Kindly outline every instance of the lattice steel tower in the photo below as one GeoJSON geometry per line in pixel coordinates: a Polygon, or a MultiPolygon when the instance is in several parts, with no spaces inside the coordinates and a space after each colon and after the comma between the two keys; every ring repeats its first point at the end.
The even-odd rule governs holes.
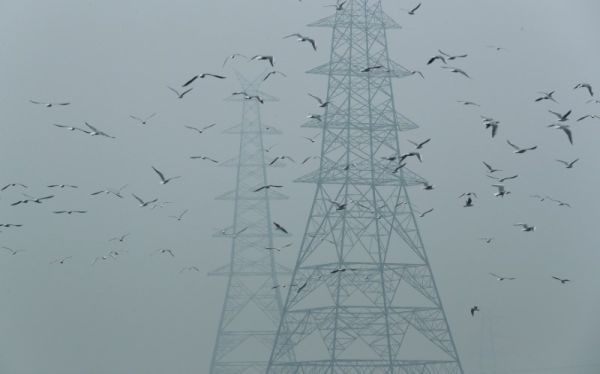
{"type": "MultiPolygon", "coordinates": [[[[322,128],[321,169],[298,179],[302,182],[316,183],[316,191],[291,283],[296,286],[288,291],[279,330],[266,373],[370,373],[427,373],[463,373],[461,365],[436,286],[406,188],[424,183],[423,179],[400,164],[399,132],[418,127],[395,110],[391,79],[407,76],[410,72],[388,58],[386,29],[400,28],[382,9],[380,0],[348,0],[342,9],[310,26],[333,28],[330,62],[308,71],[315,74],[327,74],[329,78],[327,98],[330,102],[320,120],[316,118],[304,126],[322,128]],[[296,358],[288,358],[293,350],[296,358]]],[[[412,162],[412,156],[404,162],[412,162]]]]}
{"type": "MultiPolygon", "coordinates": [[[[283,233],[274,233],[270,210],[270,200],[285,199],[285,195],[269,189],[254,191],[267,183],[263,134],[278,134],[277,129],[262,126],[260,111],[260,104],[255,98],[249,99],[242,94],[226,99],[243,102],[243,114],[241,123],[225,131],[230,134],[239,134],[240,140],[238,157],[224,162],[222,166],[235,166],[237,170],[236,189],[216,198],[234,201],[234,224],[215,235],[231,239],[231,254],[230,263],[208,274],[228,276],[228,283],[210,368],[210,374],[242,373],[247,374],[264,374],[281,315],[282,299],[279,288],[272,288],[278,284],[278,275],[284,273],[289,274],[289,270],[275,263],[272,250],[266,249],[274,247],[273,238],[283,233]]],[[[248,81],[238,74],[243,89],[249,96],[258,95],[266,102],[278,100],[258,90],[263,74],[253,82],[248,81]]]]}

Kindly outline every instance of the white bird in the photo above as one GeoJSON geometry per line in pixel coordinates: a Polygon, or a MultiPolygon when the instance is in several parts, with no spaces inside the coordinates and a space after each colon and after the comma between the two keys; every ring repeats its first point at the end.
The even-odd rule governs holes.
{"type": "Polygon", "coordinates": [[[415,142],[411,140],[407,140],[417,148],[415,149],[422,149],[422,147],[426,144],[431,141],[431,138],[429,138],[421,142],[415,142]]]}
{"type": "Polygon", "coordinates": [[[161,181],[160,184],[164,185],[171,181],[172,180],[176,179],[181,178],[181,176],[177,176],[169,178],[165,178],[163,174],[163,173],[158,170],[153,166],[150,167],[156,172],[156,174],[160,177],[161,181]]]}
{"type": "Polygon", "coordinates": [[[210,161],[214,163],[216,163],[220,162],[210,157],[201,155],[199,156],[191,156],[190,159],[199,159],[206,160],[210,161]]]}
{"type": "Polygon", "coordinates": [[[203,74],[196,75],[187,81],[182,85],[182,87],[186,87],[193,83],[196,79],[200,78],[203,79],[207,77],[212,77],[218,79],[226,79],[226,77],[225,76],[209,73],[201,73],[203,74]]]}
{"type": "Polygon", "coordinates": [[[493,173],[499,171],[503,171],[500,169],[496,169],[494,168],[489,164],[485,162],[482,163],[486,166],[487,170],[488,168],[489,173],[493,173]]]}
{"type": "Polygon", "coordinates": [[[63,189],[67,187],[74,189],[77,189],[78,187],[78,186],[66,184],[53,184],[46,187],[51,188],[55,188],[57,187],[63,189]]]}
{"type": "Polygon", "coordinates": [[[318,114],[309,114],[307,117],[307,118],[312,119],[314,119],[320,122],[322,121],[322,116],[318,114]]]}
{"type": "Polygon", "coordinates": [[[129,117],[139,122],[140,124],[145,125],[146,125],[148,120],[152,118],[156,115],[156,113],[152,113],[152,114],[144,118],[141,118],[133,115],[129,115],[129,117]]]}
{"type": "Polygon", "coordinates": [[[513,225],[514,226],[518,226],[522,227],[522,231],[527,232],[531,232],[535,230],[535,226],[532,226],[525,223],[518,223],[513,225]]]}
{"type": "Polygon", "coordinates": [[[494,192],[494,196],[499,197],[503,197],[506,195],[510,194],[510,191],[506,191],[504,185],[494,184],[493,187],[496,187],[498,191],[495,194],[494,192]]]}
{"type": "Polygon", "coordinates": [[[235,53],[227,57],[224,61],[222,65],[222,67],[225,67],[226,63],[230,60],[232,60],[238,57],[242,57],[248,60],[248,57],[244,55],[237,53],[235,53]]]}
{"type": "Polygon", "coordinates": [[[116,139],[115,138],[114,136],[111,136],[104,132],[98,129],[91,125],[87,122],[84,122],[87,127],[92,131],[88,132],[91,136],[104,136],[112,139],[116,139]]]}
{"type": "Polygon", "coordinates": [[[444,56],[446,57],[446,59],[450,61],[459,58],[465,58],[469,55],[465,54],[459,55],[451,55],[442,51],[443,50],[438,49],[438,52],[444,56]]]}
{"type": "Polygon", "coordinates": [[[206,130],[215,126],[216,126],[216,123],[211,123],[213,124],[210,124],[201,128],[202,129],[192,126],[184,125],[185,128],[198,132],[200,134],[201,134],[206,131],[206,130]]]}
{"type": "Polygon", "coordinates": [[[489,178],[497,180],[501,183],[505,182],[507,180],[514,179],[518,177],[518,175],[515,175],[507,177],[503,177],[501,178],[495,177],[491,175],[487,175],[489,178]]]}
{"type": "Polygon", "coordinates": [[[60,128],[65,128],[71,131],[76,131],[74,130],[80,131],[85,133],[90,134],[90,131],[83,129],[78,127],[65,125],[54,123],[53,125],[60,128]]]}
{"type": "Polygon", "coordinates": [[[264,61],[268,61],[271,66],[273,67],[274,65],[274,60],[273,56],[267,55],[255,55],[249,60],[264,61]]]}
{"type": "Polygon", "coordinates": [[[541,91],[543,92],[539,92],[539,94],[544,95],[535,99],[535,102],[539,102],[543,100],[550,100],[556,103],[558,102],[553,98],[553,93],[554,95],[555,91],[545,92],[541,91]]]}
{"type": "Polygon", "coordinates": [[[269,72],[268,72],[263,79],[263,81],[266,81],[270,76],[278,74],[282,75],[283,77],[287,77],[287,75],[279,71],[274,70],[269,72]]]}
{"type": "Polygon", "coordinates": [[[573,145],[573,137],[572,132],[569,125],[551,124],[552,125],[548,125],[548,127],[557,129],[558,130],[562,130],[566,135],[571,145],[572,143],[573,145]]]}
{"type": "Polygon", "coordinates": [[[145,207],[158,201],[158,198],[148,201],[144,201],[139,197],[136,195],[132,193],[132,196],[141,204],[138,206],[143,207],[145,207]]]}
{"type": "Polygon", "coordinates": [[[537,149],[537,146],[533,146],[528,148],[521,148],[512,143],[508,140],[507,139],[507,143],[516,150],[513,152],[516,154],[520,154],[524,153],[528,151],[537,149]]]}
{"type": "Polygon", "coordinates": [[[291,157],[286,155],[281,155],[283,156],[278,156],[273,159],[268,165],[271,166],[276,162],[279,160],[283,160],[287,159],[295,163],[297,162],[292,158],[291,157]]]}
{"type": "Polygon", "coordinates": [[[572,168],[573,168],[574,164],[580,159],[578,158],[574,160],[570,162],[569,162],[562,160],[556,159],[556,161],[561,163],[565,165],[565,167],[569,169],[572,168]]]}
{"type": "Polygon", "coordinates": [[[571,114],[572,110],[570,110],[564,114],[561,114],[550,110],[547,111],[558,117],[558,121],[560,122],[564,122],[568,120],[569,115],[571,114]]]}
{"type": "Polygon", "coordinates": [[[263,105],[264,101],[260,96],[256,95],[250,95],[244,91],[240,91],[238,92],[234,92],[233,91],[232,96],[242,95],[245,100],[257,99],[256,100],[263,105]]]}
{"type": "Polygon", "coordinates": [[[168,217],[173,218],[177,220],[177,221],[181,221],[183,217],[188,211],[188,209],[185,209],[184,211],[177,216],[170,216],[168,217]]]}
{"type": "Polygon", "coordinates": [[[183,99],[184,96],[192,90],[193,90],[193,87],[186,90],[182,92],[180,92],[177,90],[169,86],[167,86],[169,89],[177,95],[178,99],[183,99]]]}
{"type": "Polygon", "coordinates": [[[308,93],[309,96],[313,98],[319,103],[319,107],[323,108],[328,106],[330,103],[330,101],[325,101],[318,97],[310,93],[308,93]]]}
{"type": "Polygon", "coordinates": [[[574,85],[574,89],[584,88],[587,89],[591,97],[592,96],[593,98],[594,94],[592,88],[592,86],[588,83],[578,83],[575,87],[574,85]]]}
{"type": "Polygon", "coordinates": [[[298,33],[294,33],[283,37],[285,40],[285,38],[296,37],[298,42],[307,42],[311,44],[313,49],[316,51],[317,49],[316,45],[315,40],[309,37],[304,36],[298,33]]]}
{"type": "Polygon", "coordinates": [[[461,74],[462,75],[470,79],[471,78],[465,71],[461,69],[456,67],[443,66],[440,68],[449,69],[450,69],[450,72],[455,73],[461,74]]]}
{"type": "Polygon", "coordinates": [[[588,118],[595,119],[600,119],[600,115],[585,115],[577,119],[578,122],[584,120],[588,118]]]}
{"type": "Polygon", "coordinates": [[[88,212],[87,211],[79,210],[63,210],[61,211],[53,211],[54,214],[66,214],[70,215],[75,213],[79,214],[83,214],[88,212]]]}
{"type": "Polygon", "coordinates": [[[30,102],[34,104],[43,105],[48,108],[49,108],[56,105],[61,106],[71,105],[70,104],[69,102],[42,102],[31,100],[29,100],[30,102]]]}
{"type": "Polygon", "coordinates": [[[513,277],[505,277],[498,275],[494,273],[488,273],[497,279],[499,281],[510,280],[514,280],[517,278],[513,277]]]}

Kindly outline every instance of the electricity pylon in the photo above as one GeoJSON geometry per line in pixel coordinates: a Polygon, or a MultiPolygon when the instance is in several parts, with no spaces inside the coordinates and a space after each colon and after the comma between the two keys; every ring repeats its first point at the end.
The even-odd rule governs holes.
{"type": "Polygon", "coordinates": [[[277,99],[258,90],[263,76],[249,83],[238,73],[244,94],[230,97],[226,100],[241,101],[243,106],[242,120],[240,124],[228,129],[224,133],[240,135],[239,157],[223,162],[222,166],[237,167],[236,189],[216,198],[234,201],[234,214],[233,225],[214,235],[231,239],[230,263],[208,274],[229,277],[210,368],[210,374],[242,373],[247,374],[264,374],[279,322],[282,305],[282,299],[278,279],[281,274],[289,274],[289,270],[277,264],[273,256],[274,237],[283,236],[281,232],[274,233],[269,204],[271,200],[287,199],[286,195],[267,188],[255,191],[268,184],[266,170],[263,134],[280,134],[275,128],[262,126],[260,111],[261,102],[251,96],[259,95],[263,102],[277,101],[277,99]]]}
{"type": "Polygon", "coordinates": [[[296,180],[300,182],[316,183],[316,191],[297,260],[288,292],[277,336],[266,373],[310,373],[463,374],[462,367],[424,247],[407,190],[409,186],[426,185],[426,181],[402,165],[418,161],[416,155],[401,154],[398,132],[418,127],[396,111],[391,79],[413,74],[389,58],[386,30],[399,27],[382,9],[380,0],[349,0],[335,14],[310,25],[333,28],[331,61],[308,72],[328,75],[327,105],[323,115],[308,122],[303,126],[323,129],[320,169],[296,180]]]}

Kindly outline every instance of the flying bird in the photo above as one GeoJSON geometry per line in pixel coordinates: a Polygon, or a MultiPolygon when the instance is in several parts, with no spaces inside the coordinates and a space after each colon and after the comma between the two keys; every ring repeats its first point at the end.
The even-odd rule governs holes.
{"type": "Polygon", "coordinates": [[[54,214],[66,214],[70,215],[75,213],[78,214],[82,214],[87,213],[87,211],[79,210],[63,210],[61,211],[53,211],[54,214]]]}
{"type": "Polygon", "coordinates": [[[273,222],[274,225],[276,230],[282,231],[283,233],[288,234],[288,231],[282,226],[276,222],[273,222]]]}
{"type": "Polygon", "coordinates": [[[118,237],[115,237],[108,240],[110,241],[117,241],[122,242],[124,241],[126,237],[130,235],[129,233],[125,234],[124,234],[118,237]]]}
{"type": "Polygon", "coordinates": [[[138,206],[143,207],[145,207],[158,201],[158,198],[148,201],[144,201],[139,197],[136,195],[132,193],[132,196],[141,204],[138,206]]]}
{"type": "Polygon", "coordinates": [[[535,230],[535,226],[532,226],[525,223],[518,223],[513,225],[514,226],[518,226],[522,227],[522,231],[527,232],[531,232],[535,230]]]}
{"type": "Polygon", "coordinates": [[[440,68],[449,69],[450,69],[450,72],[460,74],[470,79],[471,78],[465,71],[461,69],[456,67],[443,66],[440,68]]]}
{"type": "Polygon", "coordinates": [[[172,257],[175,257],[174,252],[170,249],[159,249],[154,252],[155,254],[157,253],[164,254],[168,254],[172,257]]]}
{"type": "Polygon", "coordinates": [[[203,74],[196,75],[187,81],[181,86],[183,87],[181,88],[186,87],[193,83],[197,78],[203,79],[207,77],[212,77],[218,79],[226,79],[226,77],[225,76],[209,73],[201,73],[203,74]]]}
{"type": "Polygon", "coordinates": [[[556,103],[558,102],[553,98],[553,93],[554,95],[555,91],[545,92],[541,91],[543,92],[539,92],[539,94],[544,95],[535,99],[535,102],[539,102],[543,100],[550,100],[556,103]]]}
{"type": "Polygon", "coordinates": [[[367,73],[372,71],[373,70],[382,69],[386,68],[382,65],[376,65],[372,66],[369,66],[360,70],[360,72],[367,73]]]}
{"type": "Polygon", "coordinates": [[[461,103],[466,106],[470,106],[468,105],[475,106],[480,106],[480,105],[472,101],[469,101],[459,100],[456,102],[461,103]]]}
{"type": "Polygon", "coordinates": [[[408,11],[409,16],[410,15],[414,15],[417,10],[421,7],[422,3],[420,3],[413,8],[408,11]]]}
{"type": "Polygon", "coordinates": [[[319,103],[319,107],[323,108],[328,106],[330,103],[330,101],[325,101],[318,97],[310,93],[308,93],[308,97],[309,96],[313,98],[319,103]]]}
{"type": "Polygon", "coordinates": [[[560,122],[564,122],[568,120],[569,115],[571,114],[572,110],[570,110],[564,114],[562,114],[555,112],[551,110],[547,110],[552,114],[553,114],[558,117],[558,121],[560,122]]]}
{"type": "Polygon", "coordinates": [[[16,187],[29,188],[25,185],[20,183],[9,183],[0,189],[0,192],[5,190],[11,187],[16,187]]]}
{"type": "Polygon", "coordinates": [[[304,36],[298,33],[294,33],[283,37],[285,40],[285,38],[296,37],[298,42],[306,42],[310,43],[314,51],[315,50],[316,52],[317,49],[316,44],[314,39],[304,36]]]}
{"type": "Polygon", "coordinates": [[[500,178],[498,179],[500,183],[502,183],[506,181],[507,180],[509,180],[514,179],[518,177],[518,175],[517,174],[512,176],[500,178]]]}
{"type": "Polygon", "coordinates": [[[561,282],[561,284],[566,284],[566,283],[571,281],[570,279],[555,277],[557,276],[552,276],[552,278],[561,282]]]}
{"type": "Polygon", "coordinates": [[[594,95],[592,88],[592,86],[588,83],[578,83],[575,87],[574,85],[574,89],[584,88],[587,89],[589,94],[593,97],[594,95]]]}
{"type": "Polygon", "coordinates": [[[107,137],[113,139],[115,139],[115,137],[108,134],[98,129],[91,125],[87,122],[84,122],[85,124],[91,131],[88,132],[86,131],[88,133],[92,136],[102,136],[107,137]]]}
{"type": "Polygon", "coordinates": [[[494,138],[497,133],[499,125],[500,122],[496,120],[491,120],[493,121],[484,121],[484,123],[483,123],[486,129],[491,128],[492,130],[491,129],[492,138],[494,138]]]}
{"type": "Polygon", "coordinates": [[[490,237],[484,237],[486,238],[481,238],[479,239],[486,242],[486,244],[489,244],[495,239],[490,237]]]}
{"type": "Polygon", "coordinates": [[[287,75],[279,71],[274,70],[269,72],[268,72],[263,79],[263,81],[266,81],[270,76],[278,74],[282,75],[283,77],[287,77],[287,75]]]}
{"type": "Polygon", "coordinates": [[[0,227],[8,228],[13,227],[21,227],[24,225],[20,224],[3,223],[0,223],[0,227]]]}
{"type": "Polygon", "coordinates": [[[520,154],[524,153],[528,151],[537,149],[537,146],[533,146],[528,148],[521,148],[512,143],[508,140],[507,139],[507,144],[508,144],[515,149],[514,153],[516,154],[520,154]]]}
{"type": "Polygon", "coordinates": [[[63,264],[68,260],[72,258],[72,256],[68,256],[66,257],[60,258],[55,260],[50,263],[51,264],[57,263],[62,265],[63,264]]]}
{"type": "Polygon", "coordinates": [[[146,125],[148,120],[152,118],[156,115],[156,113],[152,113],[152,114],[144,118],[141,118],[133,115],[129,115],[129,117],[139,122],[140,124],[145,125],[146,125]]]}
{"type": "Polygon", "coordinates": [[[63,189],[67,187],[69,188],[76,189],[78,188],[78,186],[66,184],[54,184],[46,186],[49,188],[59,188],[63,189]]]}
{"type": "Polygon", "coordinates": [[[580,159],[578,158],[574,160],[570,162],[569,162],[562,160],[557,159],[556,161],[561,163],[565,165],[565,167],[569,169],[572,168],[573,168],[574,164],[580,159]]]}
{"type": "Polygon", "coordinates": [[[493,187],[496,187],[498,191],[495,194],[494,192],[494,196],[499,197],[503,197],[506,195],[510,194],[510,191],[506,191],[504,185],[494,184],[493,187]]]}
{"type": "Polygon", "coordinates": [[[585,115],[577,119],[578,122],[584,120],[588,118],[595,119],[600,119],[600,115],[585,115]]]}
{"type": "Polygon", "coordinates": [[[295,163],[295,160],[289,156],[283,155],[282,156],[278,156],[273,159],[268,165],[271,166],[276,162],[280,160],[284,160],[287,159],[295,163]]]}
{"type": "Polygon", "coordinates": [[[463,207],[470,207],[474,206],[473,203],[473,201],[471,197],[468,197],[463,207]]]}
{"type": "Polygon", "coordinates": [[[318,114],[309,114],[307,117],[307,118],[312,119],[314,119],[320,122],[322,121],[322,116],[318,114]]]}
{"type": "Polygon", "coordinates": [[[156,172],[156,174],[160,177],[161,181],[160,184],[164,185],[171,181],[172,180],[179,178],[181,178],[181,176],[177,176],[169,178],[165,178],[163,174],[163,173],[158,170],[153,166],[150,167],[156,172]]]}
{"type": "Polygon", "coordinates": [[[336,206],[336,211],[345,210],[347,206],[347,203],[341,203],[331,200],[329,200],[330,202],[336,206]]]}
{"type": "Polygon", "coordinates": [[[181,221],[183,217],[188,211],[188,209],[185,209],[184,211],[177,216],[170,216],[168,217],[173,218],[177,220],[177,221],[181,221]]]}
{"type": "Polygon", "coordinates": [[[420,75],[422,79],[426,79],[425,78],[422,72],[417,70],[413,70],[409,72],[411,76],[416,74],[420,75]]]}
{"type": "Polygon", "coordinates": [[[188,266],[190,267],[185,267],[180,270],[179,273],[179,274],[183,274],[181,273],[189,271],[194,271],[198,272],[200,271],[198,267],[196,266],[188,266]]]}
{"type": "Polygon", "coordinates": [[[98,195],[103,193],[107,195],[111,194],[117,197],[122,198],[121,191],[127,187],[127,185],[123,185],[117,190],[111,188],[107,188],[103,190],[97,191],[90,194],[93,196],[98,195]]]}
{"type": "Polygon", "coordinates": [[[167,86],[169,89],[177,95],[178,99],[183,99],[184,96],[192,90],[193,90],[193,87],[186,90],[182,92],[180,92],[177,90],[169,86],[167,86]]]}
{"type": "Polygon", "coordinates": [[[422,149],[422,147],[426,144],[431,141],[431,138],[429,138],[423,141],[418,143],[411,140],[407,140],[417,148],[415,149],[422,149]]]}
{"type": "Polygon", "coordinates": [[[25,194],[22,194],[28,198],[26,199],[18,201],[17,201],[11,204],[11,206],[16,206],[22,204],[26,204],[30,202],[35,202],[33,203],[41,204],[43,200],[45,200],[50,199],[54,197],[54,195],[45,196],[43,197],[35,198],[25,194]]]}
{"type": "Polygon", "coordinates": [[[184,125],[185,128],[198,132],[200,134],[201,134],[206,131],[206,130],[215,126],[216,126],[216,123],[211,123],[213,124],[210,124],[201,128],[202,129],[192,126],[184,125]]]}
{"type": "Polygon", "coordinates": [[[486,169],[487,167],[489,173],[493,173],[499,171],[503,171],[500,169],[496,169],[494,168],[489,164],[485,162],[482,163],[486,166],[486,169]]]}
{"type": "Polygon", "coordinates": [[[473,317],[475,314],[475,312],[479,312],[480,310],[478,306],[473,306],[472,308],[471,306],[470,312],[473,317]]]}
{"type": "Polygon", "coordinates": [[[201,155],[199,156],[190,156],[190,159],[199,159],[206,160],[210,161],[214,163],[216,163],[220,162],[210,157],[201,155]]]}
{"type": "Polygon", "coordinates": [[[284,186],[280,185],[276,185],[268,184],[269,185],[264,185],[254,190],[253,192],[258,192],[264,189],[277,188],[281,188],[284,186]]]}
{"type": "Polygon", "coordinates": [[[433,208],[430,209],[421,213],[420,214],[420,218],[422,218],[426,215],[434,210],[433,208]]]}
{"type": "Polygon", "coordinates": [[[433,63],[437,60],[438,60],[442,61],[445,65],[447,63],[445,57],[441,55],[436,55],[432,57],[427,61],[427,65],[431,65],[433,63]]]}
{"type": "Polygon", "coordinates": [[[343,1],[336,4],[334,4],[323,6],[326,7],[335,7],[335,10],[338,11],[342,11],[344,6],[347,1],[343,1]]]}
{"type": "Polygon", "coordinates": [[[268,61],[271,66],[273,67],[274,65],[274,60],[273,56],[267,55],[255,55],[249,60],[256,61],[268,61]]]}
{"type": "Polygon", "coordinates": [[[517,278],[513,277],[506,277],[500,276],[494,273],[488,273],[497,279],[499,281],[510,280],[514,280],[517,278]]]}
{"type": "Polygon", "coordinates": [[[280,248],[276,247],[265,247],[266,250],[275,250],[279,252],[281,252],[281,250],[292,246],[294,244],[292,243],[288,243],[280,248]]]}
{"type": "Polygon", "coordinates": [[[450,61],[459,58],[465,58],[469,55],[465,54],[457,55],[451,55],[442,51],[443,50],[438,49],[438,52],[442,55],[446,57],[446,59],[450,61]]]}
{"type": "Polygon", "coordinates": [[[10,254],[14,256],[15,255],[18,253],[23,252],[25,251],[23,250],[15,249],[17,250],[4,246],[2,246],[2,248],[10,252],[10,254]]]}
{"type": "Polygon", "coordinates": [[[48,108],[49,108],[56,105],[61,106],[71,105],[70,104],[69,102],[42,102],[31,100],[29,100],[31,103],[39,105],[43,105],[48,108]]]}

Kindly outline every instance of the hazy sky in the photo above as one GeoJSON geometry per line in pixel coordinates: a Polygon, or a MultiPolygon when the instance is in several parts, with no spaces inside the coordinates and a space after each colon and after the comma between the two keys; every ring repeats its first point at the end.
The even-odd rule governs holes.
{"type": "MultiPolygon", "coordinates": [[[[0,373],[14,374],[205,373],[208,369],[226,284],[225,279],[208,277],[206,273],[228,262],[229,241],[210,237],[216,231],[231,224],[233,205],[212,198],[234,187],[235,170],[188,158],[201,153],[223,161],[236,156],[238,138],[220,132],[240,122],[241,105],[222,100],[239,88],[232,67],[251,77],[263,71],[264,64],[237,62],[222,70],[223,59],[231,53],[274,54],[277,68],[289,76],[269,79],[262,89],[282,100],[262,106],[264,123],[278,127],[285,135],[266,139],[274,155],[286,153],[298,159],[317,154],[320,147],[301,138],[317,132],[300,127],[307,114],[318,110],[307,92],[325,95],[327,78],[303,73],[328,60],[331,29],[304,26],[331,13],[330,1],[304,0],[181,0],[159,1],[4,0],[0,4],[0,184],[19,182],[29,185],[29,195],[57,195],[42,205],[9,206],[22,197],[18,188],[0,192],[0,223],[23,223],[23,228],[1,229],[0,245],[25,250],[17,255],[0,252],[0,373]],[[201,71],[227,74],[229,80],[203,80],[181,101],[166,86],[178,86],[201,71]],[[52,123],[82,126],[84,120],[117,137],[113,140],[55,128],[52,123]],[[175,202],[161,209],[141,209],[130,193],[175,202]],[[317,39],[318,52],[282,36],[299,31],[317,39]],[[123,199],[89,195],[93,191],[127,184],[123,199]],[[161,187],[150,165],[183,178],[161,187]],[[90,265],[96,257],[121,248],[128,250],[116,260],[90,265]],[[71,106],[47,108],[30,104],[27,100],[70,101],[71,106]],[[49,191],[45,186],[55,183],[76,184],[78,190],[49,191]],[[214,122],[218,125],[200,136],[182,126],[202,126],[214,122]],[[158,113],[145,128],[128,117],[142,116],[158,113]],[[89,210],[82,216],[53,215],[52,210],[89,210]],[[157,248],[172,248],[177,257],[151,255],[157,248]],[[190,212],[181,223],[167,217],[189,208],[190,212]],[[131,232],[125,243],[118,246],[108,238],[131,232]],[[180,268],[195,265],[202,271],[178,275],[180,268]],[[74,256],[62,265],[49,263],[64,256],[74,256]]],[[[573,118],[600,113],[600,104],[586,104],[588,93],[571,88],[580,81],[595,84],[600,99],[600,30],[597,20],[600,4],[597,0],[556,1],[512,0],[426,0],[414,17],[401,10],[418,2],[384,1],[386,11],[404,27],[389,33],[390,56],[405,67],[423,71],[425,79],[413,76],[395,82],[396,109],[420,125],[420,129],[402,134],[401,146],[412,148],[406,140],[432,139],[423,152],[423,163],[410,166],[436,186],[434,191],[412,190],[412,198],[420,209],[436,208],[420,221],[420,227],[463,365],[467,373],[488,372],[495,366],[498,373],[556,373],[591,374],[600,372],[600,281],[598,277],[600,254],[596,232],[600,205],[599,120],[571,121],[576,145],[570,146],[562,132],[545,127],[555,119],[548,109],[563,112],[573,108],[573,118]],[[495,197],[481,160],[520,177],[508,185],[513,194],[501,200],[495,197]],[[454,61],[472,76],[471,81],[425,62],[440,48],[451,53],[468,53],[468,59],[454,61]],[[481,124],[480,114],[501,120],[499,135],[493,140],[481,124]],[[479,193],[474,208],[464,209],[458,195],[469,190],[479,193]],[[571,209],[528,197],[532,194],[546,194],[572,204],[571,209]],[[533,103],[539,91],[555,90],[558,103],[533,103]],[[504,140],[525,146],[538,145],[538,150],[518,157],[504,140]],[[536,225],[535,233],[524,233],[511,225],[520,221],[536,225]],[[489,271],[519,278],[513,282],[496,282],[489,271]],[[573,169],[565,169],[555,159],[580,160],[573,169]],[[479,318],[471,318],[467,310],[475,303],[483,309],[479,318]],[[461,106],[456,99],[480,102],[481,108],[461,106]],[[565,286],[549,278],[554,275],[574,280],[565,286]],[[477,239],[485,235],[497,238],[489,246],[477,239]],[[498,45],[507,49],[498,51],[485,46],[498,45]]],[[[269,181],[283,184],[290,200],[272,203],[273,216],[293,232],[296,245],[278,256],[281,263],[293,266],[315,186],[291,181],[313,170],[317,163],[269,170],[269,181]]]]}

